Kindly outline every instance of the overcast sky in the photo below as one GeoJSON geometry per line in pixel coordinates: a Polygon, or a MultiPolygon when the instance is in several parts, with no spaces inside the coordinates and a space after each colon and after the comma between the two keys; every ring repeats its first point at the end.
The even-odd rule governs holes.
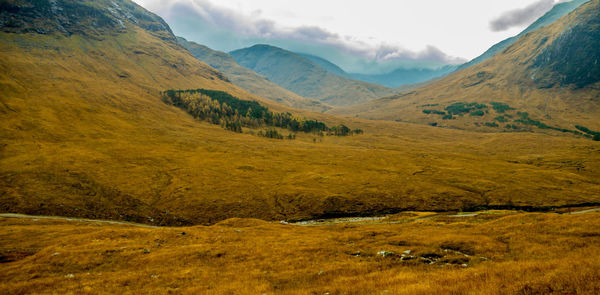
{"type": "Polygon", "coordinates": [[[261,41],[272,39],[305,42],[335,47],[349,54],[379,61],[401,59],[454,64],[477,57],[495,43],[518,33],[550,9],[559,0],[377,0],[359,1],[337,0],[134,0],[139,4],[163,17],[173,28],[176,33],[194,41],[214,43],[205,45],[223,51],[230,51],[240,44],[229,42],[219,42],[213,38],[204,40],[200,34],[217,33],[200,28],[208,24],[222,30],[221,35],[226,33],[261,41]],[[195,27],[199,33],[194,35],[195,27]]]}

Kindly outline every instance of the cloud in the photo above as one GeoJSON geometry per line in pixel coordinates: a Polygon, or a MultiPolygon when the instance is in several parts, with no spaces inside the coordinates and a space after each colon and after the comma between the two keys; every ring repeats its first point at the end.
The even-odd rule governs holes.
{"type": "Polygon", "coordinates": [[[346,53],[366,59],[381,62],[400,60],[419,61],[442,64],[459,64],[465,62],[465,59],[449,56],[433,46],[428,46],[420,51],[410,51],[401,46],[383,43],[375,44],[349,36],[343,36],[320,27],[316,26],[285,27],[271,20],[262,17],[260,11],[247,15],[242,14],[230,9],[216,5],[212,1],[206,0],[138,0],[151,10],[166,18],[167,22],[184,14],[189,17],[190,14],[194,14],[205,22],[221,29],[225,29],[243,37],[257,39],[289,40],[305,42],[313,44],[330,46],[338,49],[346,53]]]}
{"type": "MultiPolygon", "coordinates": [[[[505,31],[511,28],[530,24],[542,16],[551,9],[555,4],[555,0],[540,0],[523,8],[511,10],[503,13],[501,16],[495,19],[490,22],[490,29],[495,32],[505,31]]],[[[564,2],[563,0],[558,2],[564,2]]]]}

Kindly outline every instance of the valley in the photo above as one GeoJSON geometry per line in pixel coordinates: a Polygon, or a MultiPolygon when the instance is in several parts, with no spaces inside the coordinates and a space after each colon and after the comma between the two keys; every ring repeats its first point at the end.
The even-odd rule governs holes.
{"type": "Polygon", "coordinates": [[[387,75],[357,77],[325,59],[268,45],[257,45],[225,53],[176,35],[162,18],[129,0],[58,1],[10,0],[0,3],[0,275],[0,294],[595,294],[600,292],[600,119],[598,44],[600,0],[560,3],[521,34],[504,41],[470,63],[426,69],[400,69],[387,75]],[[360,80],[389,81],[388,87],[360,80]],[[399,78],[420,84],[405,85],[399,78]]]}

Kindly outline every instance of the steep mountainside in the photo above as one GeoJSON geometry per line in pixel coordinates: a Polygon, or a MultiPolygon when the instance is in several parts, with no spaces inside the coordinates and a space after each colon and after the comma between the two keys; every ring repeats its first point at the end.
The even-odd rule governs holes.
{"type": "Polygon", "coordinates": [[[185,48],[201,61],[206,63],[226,75],[234,84],[251,93],[292,107],[322,112],[332,108],[316,100],[304,98],[271,82],[264,77],[246,68],[239,65],[229,54],[213,50],[207,47],[187,40],[178,36],[178,42],[185,48]]]}
{"type": "Polygon", "coordinates": [[[552,24],[525,35],[517,42],[483,63],[462,70],[442,79],[408,93],[381,99],[362,105],[337,111],[344,114],[372,118],[409,121],[443,126],[492,131],[554,130],[593,138],[600,134],[600,105],[599,74],[600,68],[598,51],[600,26],[600,1],[593,0],[552,24]]]}
{"type": "Polygon", "coordinates": [[[516,42],[523,36],[528,33],[551,24],[577,8],[583,4],[588,2],[590,0],[575,0],[568,2],[556,4],[552,9],[543,16],[537,20],[518,35],[504,40],[493,46],[481,55],[465,64],[461,65],[459,69],[465,68],[482,62],[490,58],[516,42]]]}
{"type": "Polygon", "coordinates": [[[326,70],[305,57],[276,47],[265,45],[256,45],[249,48],[237,50],[230,53],[239,64],[267,77],[271,81],[287,89],[305,97],[314,97],[332,106],[345,106],[365,102],[372,99],[395,93],[392,89],[379,85],[353,80],[332,74],[326,70]]]}

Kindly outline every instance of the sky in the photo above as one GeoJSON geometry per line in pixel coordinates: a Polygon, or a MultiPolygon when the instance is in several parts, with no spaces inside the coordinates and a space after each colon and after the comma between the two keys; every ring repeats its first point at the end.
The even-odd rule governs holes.
{"type": "Polygon", "coordinates": [[[227,52],[260,43],[275,45],[289,50],[317,55],[333,61],[347,71],[367,73],[384,72],[398,66],[409,67],[435,67],[447,64],[459,64],[477,57],[493,45],[509,37],[516,35],[550,9],[559,0],[378,0],[360,1],[338,0],[133,0],[140,5],[164,18],[176,34],[214,49],[227,52]]]}

